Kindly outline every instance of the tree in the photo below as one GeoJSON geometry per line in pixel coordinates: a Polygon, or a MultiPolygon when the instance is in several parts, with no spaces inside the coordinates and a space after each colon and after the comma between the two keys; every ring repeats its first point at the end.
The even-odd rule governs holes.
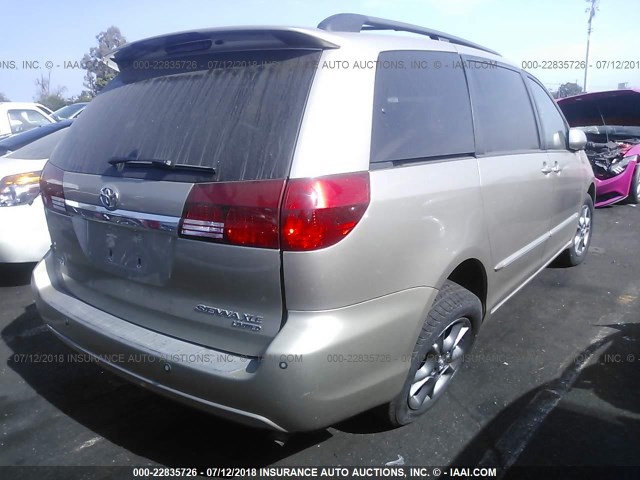
{"type": "Polygon", "coordinates": [[[557,93],[558,98],[563,98],[571,96],[577,95],[583,92],[582,87],[575,82],[568,82],[561,85],[560,86],[557,93]]]}
{"type": "Polygon", "coordinates": [[[82,102],[89,102],[92,100],[93,96],[90,91],[84,90],[83,90],[79,96],[75,97],[73,103],[82,102]]]}
{"type": "Polygon", "coordinates": [[[50,70],[48,78],[41,74],[40,78],[36,79],[35,83],[38,88],[38,90],[35,101],[44,105],[53,110],[56,110],[66,105],[67,101],[64,99],[63,94],[67,87],[58,87],[52,91],[50,85],[50,70]]]}
{"type": "Polygon", "coordinates": [[[116,48],[126,43],[126,39],[121,33],[118,27],[112,26],[105,31],[99,33],[96,37],[98,43],[98,47],[91,47],[89,52],[83,56],[81,63],[82,68],[86,70],[84,86],[89,90],[83,92],[81,96],[85,97],[85,93],[92,98],[100,92],[108,82],[116,76],[116,72],[105,64],[103,60],[107,54],[116,48]]]}
{"type": "Polygon", "coordinates": [[[8,97],[6,97],[1,91],[0,94],[0,102],[8,102],[10,101],[8,97]]]}

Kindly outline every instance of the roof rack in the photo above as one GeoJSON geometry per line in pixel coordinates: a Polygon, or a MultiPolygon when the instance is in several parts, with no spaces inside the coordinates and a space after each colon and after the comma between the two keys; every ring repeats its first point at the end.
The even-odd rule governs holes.
{"type": "Polygon", "coordinates": [[[499,56],[501,55],[495,51],[464,39],[435,30],[415,25],[379,18],[358,14],[342,13],[328,17],[319,24],[318,28],[326,31],[341,32],[348,32],[357,33],[362,31],[385,30],[403,31],[427,36],[434,40],[444,41],[477,49],[499,56]]]}

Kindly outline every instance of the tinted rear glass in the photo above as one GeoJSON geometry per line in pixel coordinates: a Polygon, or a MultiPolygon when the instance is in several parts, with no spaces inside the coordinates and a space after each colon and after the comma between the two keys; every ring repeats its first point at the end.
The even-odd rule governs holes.
{"type": "Polygon", "coordinates": [[[85,102],[78,104],[74,104],[65,106],[60,109],[55,111],[53,114],[61,118],[68,118],[86,106],[85,102]]]}
{"type": "Polygon", "coordinates": [[[371,162],[394,161],[469,154],[474,153],[474,136],[470,101],[464,71],[460,65],[460,58],[456,53],[413,51],[389,51],[380,54],[376,78],[371,153],[371,162]]]}
{"type": "Polygon", "coordinates": [[[216,169],[216,180],[225,181],[283,178],[287,176],[307,96],[320,52],[298,51],[262,52],[220,55],[197,59],[198,69],[193,70],[179,59],[172,58],[174,70],[155,70],[168,64],[160,62],[135,62],[113,81],[113,85],[94,99],[75,122],[73,132],[62,142],[50,161],[68,171],[83,173],[144,178],[159,174],[163,180],[185,180],[180,174],[135,167],[115,168],[107,162],[114,158],[134,158],[140,160],[161,160],[186,165],[208,166],[216,169]]]}

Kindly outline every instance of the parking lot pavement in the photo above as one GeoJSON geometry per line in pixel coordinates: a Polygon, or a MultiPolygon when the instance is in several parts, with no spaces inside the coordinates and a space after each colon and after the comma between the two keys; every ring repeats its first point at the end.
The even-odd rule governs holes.
{"type": "Polygon", "coordinates": [[[640,445],[640,250],[640,208],[623,205],[597,211],[592,250],[584,264],[572,269],[548,268],[501,309],[492,320],[483,326],[474,351],[449,391],[427,416],[404,428],[382,432],[370,415],[363,415],[317,433],[293,435],[282,447],[267,433],[231,424],[172,402],[123,381],[94,364],[66,361],[72,353],[47,331],[34,308],[28,284],[28,272],[2,269],[0,281],[0,465],[170,465],[188,466],[341,465],[378,466],[402,458],[407,465],[585,465],[640,464],[636,446],[640,445]]]}

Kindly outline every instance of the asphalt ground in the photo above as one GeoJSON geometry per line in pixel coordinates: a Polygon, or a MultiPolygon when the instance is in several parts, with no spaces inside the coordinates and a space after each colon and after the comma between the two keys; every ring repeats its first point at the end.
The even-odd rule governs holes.
{"type": "MultiPolygon", "coordinates": [[[[70,470],[48,468],[20,469],[14,466],[286,466],[382,466],[389,462],[433,466],[481,465],[502,467],[500,473],[513,478],[533,465],[543,472],[542,467],[640,465],[640,207],[620,205],[596,211],[592,248],[584,264],[574,268],[547,268],[482,327],[471,357],[444,396],[427,415],[411,425],[385,432],[371,414],[364,414],[317,433],[292,435],[284,443],[267,432],[248,428],[216,418],[165,399],[122,380],[93,363],[66,360],[74,353],[47,331],[34,307],[29,285],[30,266],[0,267],[0,466],[0,478],[70,478],[70,470]]],[[[83,472],[83,478],[110,478],[131,470],[102,468],[83,472]]]]}

